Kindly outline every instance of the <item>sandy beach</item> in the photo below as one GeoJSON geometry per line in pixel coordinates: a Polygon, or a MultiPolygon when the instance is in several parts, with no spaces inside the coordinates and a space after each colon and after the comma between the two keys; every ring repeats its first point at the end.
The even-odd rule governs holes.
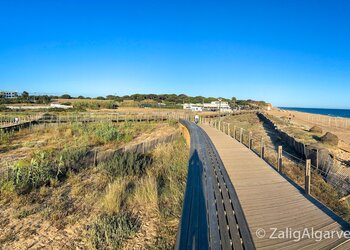
{"type": "Polygon", "coordinates": [[[335,134],[340,138],[339,148],[340,148],[350,153],[350,118],[338,118],[330,116],[324,115],[320,115],[302,112],[296,111],[276,109],[271,109],[273,110],[267,112],[270,114],[279,117],[287,117],[287,118],[291,117],[291,121],[295,124],[299,124],[306,127],[310,128],[316,125],[322,128],[324,132],[330,132],[335,134]]]}

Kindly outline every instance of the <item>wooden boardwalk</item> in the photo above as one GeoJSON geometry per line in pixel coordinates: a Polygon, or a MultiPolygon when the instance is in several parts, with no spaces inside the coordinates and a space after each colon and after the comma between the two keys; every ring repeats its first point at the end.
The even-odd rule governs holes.
{"type": "Polygon", "coordinates": [[[203,123],[202,127],[214,144],[221,158],[236,191],[248,224],[256,249],[350,249],[350,240],[345,237],[339,238],[335,232],[342,233],[349,228],[347,223],[346,223],[321,204],[311,197],[304,196],[303,191],[289,182],[269,165],[255,154],[243,145],[229,136],[203,123]],[[322,231],[324,237],[320,242],[318,238],[322,231]],[[298,241],[298,233],[306,235],[298,241]],[[315,237],[311,237],[312,233],[316,231],[315,237]],[[328,235],[333,232],[334,238],[328,235]],[[310,233],[309,237],[305,234],[310,233]]]}

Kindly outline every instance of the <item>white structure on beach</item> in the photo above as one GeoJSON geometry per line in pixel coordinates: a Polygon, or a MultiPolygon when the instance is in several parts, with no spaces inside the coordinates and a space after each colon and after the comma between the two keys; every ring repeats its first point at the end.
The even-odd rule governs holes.
{"type": "Polygon", "coordinates": [[[211,111],[215,112],[216,111],[230,113],[232,112],[232,110],[228,103],[229,102],[216,101],[214,101],[210,103],[196,103],[198,104],[187,103],[183,104],[183,109],[188,110],[190,110],[196,112],[207,111],[211,111]]]}

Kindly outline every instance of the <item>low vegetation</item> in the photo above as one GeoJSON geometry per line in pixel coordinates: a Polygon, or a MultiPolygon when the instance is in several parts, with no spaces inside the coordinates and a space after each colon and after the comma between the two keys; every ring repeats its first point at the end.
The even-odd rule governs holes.
{"type": "Polygon", "coordinates": [[[94,123],[96,124],[65,124],[58,126],[56,124],[30,128],[16,133],[3,144],[1,154],[9,155],[14,149],[8,148],[12,143],[22,150],[27,149],[30,153],[20,160],[15,161],[10,167],[11,172],[1,172],[0,191],[0,225],[3,229],[0,233],[0,243],[4,249],[35,247],[43,245],[60,248],[65,244],[65,248],[118,249],[144,248],[173,249],[180,217],[187,173],[188,150],[182,137],[171,143],[160,145],[154,150],[145,154],[128,152],[115,154],[112,158],[104,160],[96,166],[86,159],[92,149],[98,147],[106,150],[136,143],[142,139],[160,131],[175,131],[174,124],[136,123],[110,124],[94,123]],[[40,140],[45,140],[40,150],[36,149],[36,144],[30,144],[40,140]],[[35,233],[39,237],[32,237],[35,233]]]}

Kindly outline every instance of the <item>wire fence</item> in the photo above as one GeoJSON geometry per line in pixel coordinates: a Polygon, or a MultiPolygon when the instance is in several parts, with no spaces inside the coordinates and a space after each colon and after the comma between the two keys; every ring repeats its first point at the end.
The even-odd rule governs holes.
{"type": "Polygon", "coordinates": [[[324,115],[308,114],[307,119],[308,120],[304,119],[304,120],[310,123],[317,124],[317,125],[334,127],[341,128],[349,128],[350,126],[350,120],[349,118],[335,117],[326,116],[324,115]]]}

